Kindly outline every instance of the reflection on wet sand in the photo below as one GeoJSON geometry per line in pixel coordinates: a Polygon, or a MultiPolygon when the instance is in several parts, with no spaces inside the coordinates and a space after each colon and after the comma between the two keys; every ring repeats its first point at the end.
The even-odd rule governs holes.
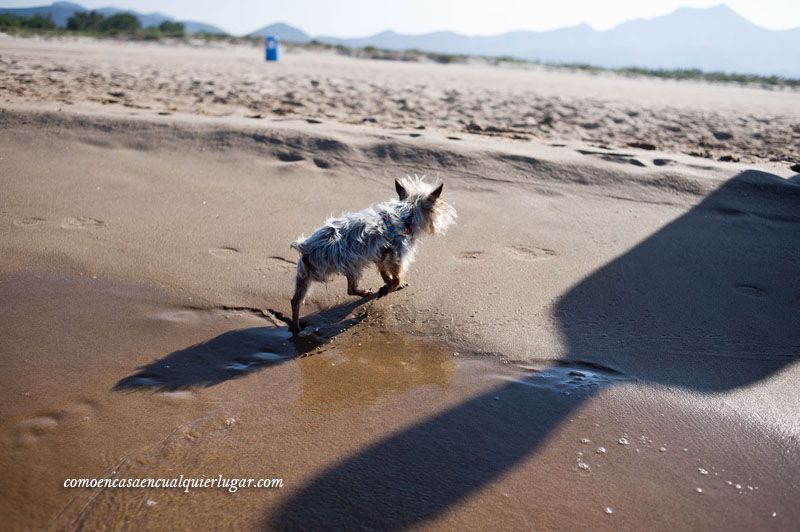
{"type": "Polygon", "coordinates": [[[341,345],[334,343],[323,352],[300,361],[298,365],[302,378],[302,392],[299,402],[305,408],[336,409],[376,403],[383,398],[428,385],[434,385],[446,388],[456,368],[452,351],[397,334],[368,331],[341,345]]]}

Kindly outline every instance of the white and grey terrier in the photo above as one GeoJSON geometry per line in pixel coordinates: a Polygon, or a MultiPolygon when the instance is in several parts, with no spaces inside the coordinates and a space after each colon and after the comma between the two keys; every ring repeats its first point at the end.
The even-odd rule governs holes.
{"type": "Polygon", "coordinates": [[[292,317],[290,328],[293,332],[300,332],[299,311],[312,281],[327,282],[333,274],[346,275],[348,294],[367,297],[373,293],[357,286],[364,269],[371,263],[375,264],[385,284],[379,291],[379,296],[403,288],[405,275],[414,258],[419,239],[423,234],[442,235],[457,217],[455,209],[440,198],[444,184],[436,186],[427,183],[421,178],[415,176],[394,181],[399,198],[376,204],[356,213],[345,213],[338,217],[329,219],[308,237],[301,237],[290,245],[302,254],[297,263],[296,286],[292,301],[292,317]]]}

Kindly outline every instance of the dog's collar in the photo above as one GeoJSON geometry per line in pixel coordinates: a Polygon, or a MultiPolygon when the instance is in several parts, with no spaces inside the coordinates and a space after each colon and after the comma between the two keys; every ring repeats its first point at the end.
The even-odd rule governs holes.
{"type": "MultiPolygon", "coordinates": [[[[385,214],[383,216],[383,220],[386,226],[388,232],[387,236],[388,240],[392,241],[396,239],[400,235],[397,230],[394,223],[389,215],[385,214]]],[[[406,235],[413,236],[413,229],[409,222],[405,221],[403,230],[401,235],[406,235]]]]}

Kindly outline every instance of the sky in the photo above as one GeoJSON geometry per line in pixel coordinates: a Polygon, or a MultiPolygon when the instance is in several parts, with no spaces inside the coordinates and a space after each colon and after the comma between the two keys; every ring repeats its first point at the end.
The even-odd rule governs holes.
{"type": "MultiPolygon", "coordinates": [[[[389,29],[402,33],[414,34],[445,30],[472,35],[489,35],[518,30],[546,30],[586,23],[599,30],[605,30],[627,20],[664,15],[682,6],[708,7],[720,4],[719,0],[371,0],[212,0],[71,0],[88,8],[112,6],[147,13],[156,11],[180,19],[212,23],[233,34],[245,34],[274,22],[285,22],[301,29],[312,36],[362,37],[389,29]]],[[[800,0],[727,0],[723,2],[757,25],[771,29],[786,29],[800,27],[800,0]]],[[[22,7],[50,4],[52,0],[0,0],[0,7],[22,7]]]]}

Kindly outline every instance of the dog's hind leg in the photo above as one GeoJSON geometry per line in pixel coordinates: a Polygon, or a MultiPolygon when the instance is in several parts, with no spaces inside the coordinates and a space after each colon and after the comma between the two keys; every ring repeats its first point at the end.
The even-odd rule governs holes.
{"type": "Polygon", "coordinates": [[[346,274],[348,286],[347,287],[347,291],[348,295],[356,295],[362,297],[367,297],[373,294],[368,290],[358,289],[358,282],[361,276],[357,273],[349,273],[346,274]]]}
{"type": "Polygon", "coordinates": [[[300,307],[305,297],[308,292],[311,281],[303,268],[299,267],[297,271],[295,293],[291,300],[292,312],[292,318],[290,326],[290,330],[296,333],[300,331],[300,307]]]}

